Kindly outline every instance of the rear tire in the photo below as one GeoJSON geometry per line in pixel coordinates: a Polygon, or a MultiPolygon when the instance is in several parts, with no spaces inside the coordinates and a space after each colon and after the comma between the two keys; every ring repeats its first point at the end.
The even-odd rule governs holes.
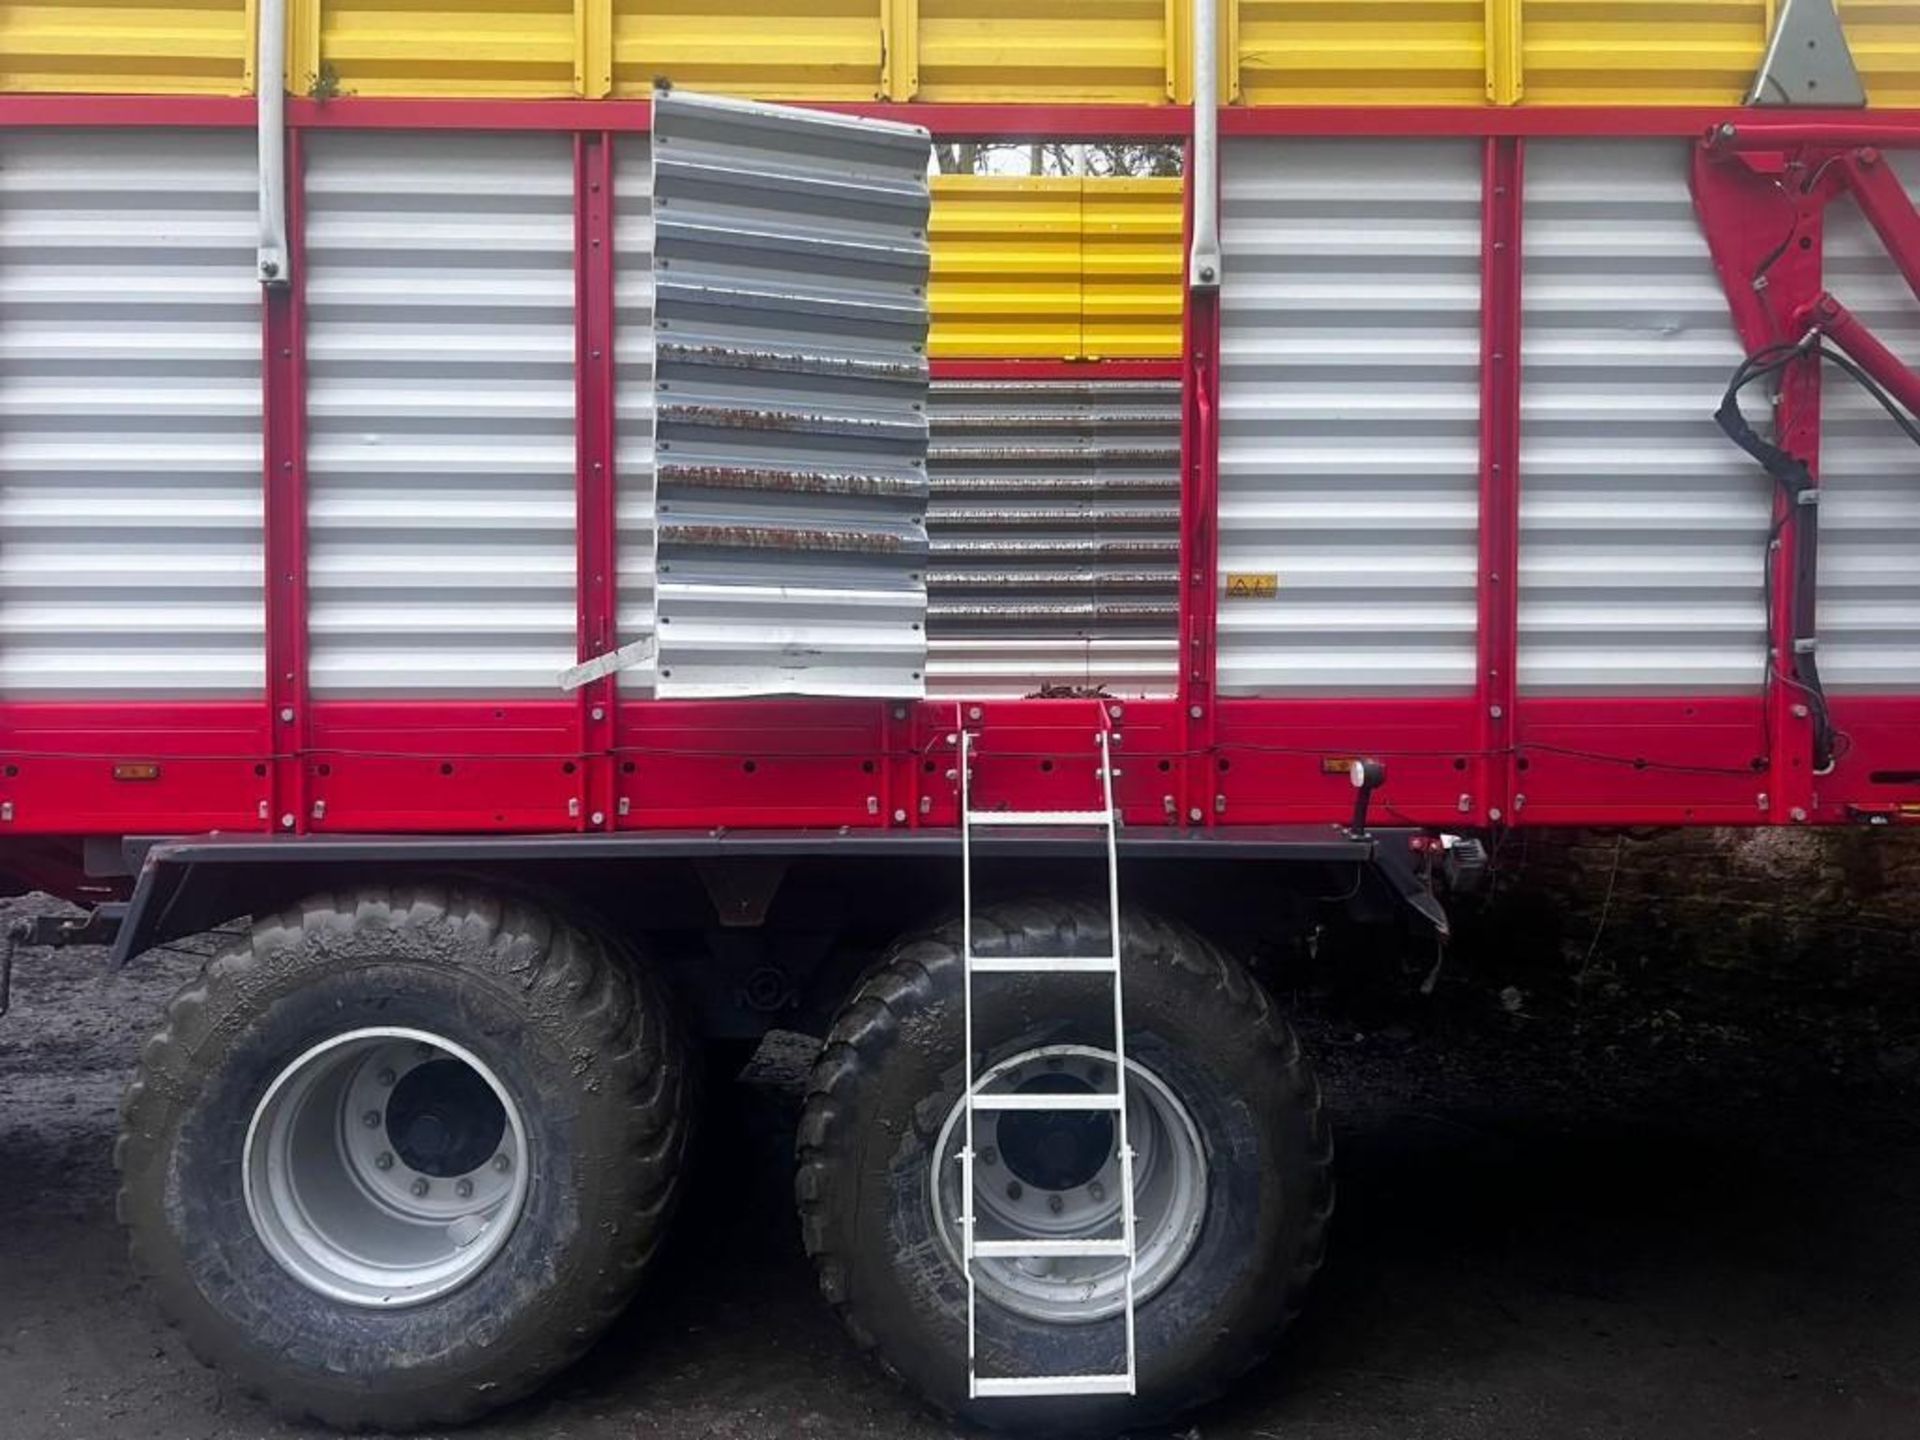
{"type": "MultiPolygon", "coordinates": [[[[1299,1308],[1321,1258],[1332,1204],[1331,1147],[1317,1087],[1290,1029],[1246,969],[1182,926],[1138,913],[1122,916],[1129,1089],[1144,1110],[1146,1081],[1157,1083],[1198,1133],[1205,1181],[1196,1235],[1137,1307],[1137,1394],[1130,1398],[968,1399],[965,1278],[949,1235],[955,1224],[936,1194],[956,1143],[948,1124],[966,1084],[962,1039],[962,936],[958,922],[899,944],[840,1014],[814,1070],[800,1128],[797,1193],[804,1237],[824,1291],[861,1347],[940,1410],[997,1428],[1047,1432],[1117,1429],[1158,1423],[1219,1394],[1266,1355],[1299,1308]]],[[[983,1071],[1010,1056],[1111,1052],[1111,997],[1103,979],[993,975],[978,982],[974,1027],[983,1071]]],[[[981,1375],[1100,1373],[1117,1369],[1125,1354],[1122,1317],[1048,1319],[1046,1300],[981,1286],[977,1308],[981,1375]]],[[[977,910],[973,938],[980,954],[1095,955],[1107,949],[1105,911],[1088,905],[1038,901],[977,910]]],[[[1147,1274],[1148,1215],[1139,1198],[1141,1275],[1147,1274]]],[[[1057,1186],[1066,1202],[1091,1172],[1084,1166],[1057,1186]]],[[[998,1156],[990,1184],[1004,1183],[1013,1158],[998,1156]]],[[[1042,1156],[1049,1164],[1072,1164],[1056,1144],[1042,1156]]]]}
{"type": "Polygon", "coordinates": [[[319,897],[262,923],[172,1000],[123,1103],[120,1209],[138,1268],[197,1353],[294,1418],[395,1430],[464,1422],[527,1393],[580,1355],[628,1301],[657,1250],[678,1194],[693,1107],[693,1069],[661,986],[597,938],[528,905],[488,895],[418,889],[319,897]]]}

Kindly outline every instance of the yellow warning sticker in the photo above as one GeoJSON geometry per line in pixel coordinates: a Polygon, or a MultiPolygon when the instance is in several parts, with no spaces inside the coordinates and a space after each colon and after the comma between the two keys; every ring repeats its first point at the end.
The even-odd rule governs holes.
{"type": "Polygon", "coordinates": [[[1229,572],[1226,576],[1226,598],[1230,600],[1264,600],[1276,598],[1278,590],[1278,576],[1272,573],[1229,572]]]}

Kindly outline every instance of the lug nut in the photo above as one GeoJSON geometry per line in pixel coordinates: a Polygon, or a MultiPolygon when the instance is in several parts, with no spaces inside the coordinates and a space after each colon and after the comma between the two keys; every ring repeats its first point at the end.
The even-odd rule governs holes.
{"type": "Polygon", "coordinates": [[[1048,1207],[1051,1213],[1057,1215],[1064,1211],[1064,1200],[1062,1196],[1056,1193],[1048,1197],[1048,1207]]]}
{"type": "Polygon", "coordinates": [[[378,1128],[382,1122],[381,1111],[371,1109],[364,1112],[362,1119],[363,1125],[368,1128],[378,1128]]]}
{"type": "Polygon", "coordinates": [[[1105,1186],[1101,1182],[1095,1181],[1088,1185],[1088,1193],[1091,1199],[1096,1202],[1104,1201],[1105,1193],[1105,1186]]]}
{"type": "Polygon", "coordinates": [[[979,1159],[984,1166],[994,1166],[998,1164],[998,1158],[997,1150],[992,1147],[987,1147],[981,1153],[979,1159]]]}
{"type": "Polygon", "coordinates": [[[508,1154],[502,1153],[493,1158],[493,1167],[497,1172],[506,1173],[511,1169],[512,1162],[508,1154]]]}
{"type": "Polygon", "coordinates": [[[413,1195],[417,1197],[424,1197],[429,1193],[430,1187],[429,1181],[423,1177],[414,1180],[410,1188],[413,1195]]]}
{"type": "Polygon", "coordinates": [[[391,1087],[396,1083],[397,1077],[396,1072],[391,1068],[384,1068],[379,1073],[377,1077],[379,1084],[384,1087],[391,1087]]]}
{"type": "Polygon", "coordinates": [[[389,1152],[383,1152],[375,1157],[374,1163],[377,1169],[384,1171],[390,1170],[394,1163],[394,1156],[389,1152]]]}
{"type": "Polygon", "coordinates": [[[472,1180],[463,1178],[457,1182],[456,1191],[459,1197],[463,1199],[472,1197],[474,1190],[474,1186],[472,1180]]]}
{"type": "Polygon", "coordinates": [[[1016,1201],[1020,1200],[1024,1194],[1022,1185],[1017,1181],[1011,1181],[1007,1184],[1005,1193],[1009,1199],[1016,1201]]]}

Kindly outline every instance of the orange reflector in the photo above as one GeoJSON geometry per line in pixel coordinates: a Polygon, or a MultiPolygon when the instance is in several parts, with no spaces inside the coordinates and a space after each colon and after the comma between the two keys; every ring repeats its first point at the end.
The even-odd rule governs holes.
{"type": "Polygon", "coordinates": [[[137,763],[120,763],[113,766],[113,778],[118,781],[151,781],[158,780],[162,774],[160,764],[149,762],[137,763]]]}

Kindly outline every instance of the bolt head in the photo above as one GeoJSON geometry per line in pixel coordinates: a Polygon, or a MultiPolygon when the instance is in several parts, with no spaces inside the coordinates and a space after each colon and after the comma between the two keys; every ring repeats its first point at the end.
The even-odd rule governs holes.
{"type": "Polygon", "coordinates": [[[996,1166],[999,1158],[995,1148],[987,1147],[981,1153],[979,1157],[982,1164],[988,1166],[996,1166]]]}
{"type": "Polygon", "coordinates": [[[470,1179],[463,1178],[457,1182],[456,1191],[460,1198],[470,1198],[474,1192],[474,1185],[470,1179]]]}
{"type": "Polygon", "coordinates": [[[397,1073],[391,1068],[383,1068],[378,1074],[377,1078],[380,1085],[384,1087],[390,1087],[397,1083],[397,1073]]]}
{"type": "Polygon", "coordinates": [[[394,1164],[394,1156],[388,1152],[381,1152],[374,1160],[375,1167],[382,1171],[390,1170],[394,1164]]]}
{"type": "Polygon", "coordinates": [[[291,723],[294,718],[294,710],[290,707],[283,707],[279,712],[279,719],[284,723],[291,723]]]}
{"type": "Polygon", "coordinates": [[[282,815],[280,820],[281,828],[288,830],[295,828],[296,821],[294,815],[290,812],[282,815]]]}
{"type": "Polygon", "coordinates": [[[1191,807],[1188,812],[1188,817],[1190,822],[1199,823],[1203,818],[1203,813],[1199,807],[1191,807]]]}
{"type": "Polygon", "coordinates": [[[378,1110],[370,1109],[363,1113],[362,1122],[365,1127],[372,1129],[378,1129],[382,1122],[382,1113],[378,1110]]]}
{"type": "Polygon", "coordinates": [[[492,1163],[495,1170],[501,1173],[507,1173],[512,1167],[511,1157],[504,1153],[495,1156],[492,1163]]]}
{"type": "Polygon", "coordinates": [[[1104,1201],[1106,1191],[1104,1185],[1098,1181],[1092,1181],[1087,1187],[1090,1198],[1096,1202],[1104,1201]]]}
{"type": "Polygon", "coordinates": [[[596,826],[604,824],[605,819],[604,812],[597,810],[591,813],[590,820],[591,824],[596,826]]]}
{"type": "Polygon", "coordinates": [[[1055,1193],[1048,1197],[1048,1207],[1050,1212],[1057,1215],[1064,1211],[1064,1198],[1059,1194],[1055,1193]]]}
{"type": "Polygon", "coordinates": [[[416,1197],[424,1197],[430,1192],[430,1183],[425,1177],[414,1179],[410,1187],[411,1193],[416,1197]]]}
{"type": "Polygon", "coordinates": [[[1017,1181],[1009,1181],[1006,1187],[1005,1193],[1009,1199],[1017,1201],[1021,1199],[1024,1193],[1023,1186],[1017,1181]]]}
{"type": "Polygon", "coordinates": [[[908,819],[906,810],[897,808],[893,813],[893,819],[895,823],[903,823],[908,819]]]}

